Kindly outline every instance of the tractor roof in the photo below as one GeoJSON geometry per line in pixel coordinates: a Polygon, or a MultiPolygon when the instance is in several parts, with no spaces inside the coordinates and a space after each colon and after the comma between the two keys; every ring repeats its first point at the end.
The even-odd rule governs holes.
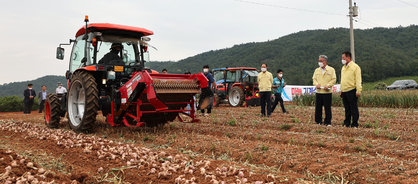
{"type": "MultiPolygon", "coordinates": [[[[94,31],[103,31],[112,30],[121,31],[125,31],[133,33],[139,33],[141,37],[142,36],[146,36],[153,35],[153,32],[144,28],[136,27],[121,25],[106,23],[90,23],[92,24],[88,24],[88,30],[89,32],[94,31]]],[[[85,34],[85,26],[82,26],[77,32],[75,36],[77,37],[83,34],[85,34]]]]}
{"type": "Polygon", "coordinates": [[[257,70],[256,68],[248,67],[230,67],[226,68],[216,68],[211,71],[216,71],[231,70],[257,70]]]}

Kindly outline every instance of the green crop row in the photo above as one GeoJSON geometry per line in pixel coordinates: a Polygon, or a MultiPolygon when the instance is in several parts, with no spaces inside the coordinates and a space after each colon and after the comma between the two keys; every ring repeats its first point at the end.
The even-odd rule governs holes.
{"type": "MultiPolygon", "coordinates": [[[[358,105],[361,107],[377,107],[400,108],[418,108],[418,90],[391,91],[373,90],[371,91],[367,91],[363,92],[358,100],[358,105]]],[[[311,106],[315,105],[315,94],[308,94],[306,95],[297,96],[293,98],[293,102],[298,105],[307,106],[311,106]]],[[[332,106],[343,106],[342,100],[338,93],[334,93],[332,97],[332,106]]]]}

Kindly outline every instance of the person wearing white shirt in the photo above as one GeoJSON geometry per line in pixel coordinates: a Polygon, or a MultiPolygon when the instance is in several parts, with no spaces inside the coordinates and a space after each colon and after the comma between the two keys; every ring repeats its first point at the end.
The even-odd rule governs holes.
{"type": "Polygon", "coordinates": [[[67,91],[65,87],[63,87],[61,82],[58,82],[58,87],[56,89],[56,94],[63,94],[67,93],[67,91]]]}

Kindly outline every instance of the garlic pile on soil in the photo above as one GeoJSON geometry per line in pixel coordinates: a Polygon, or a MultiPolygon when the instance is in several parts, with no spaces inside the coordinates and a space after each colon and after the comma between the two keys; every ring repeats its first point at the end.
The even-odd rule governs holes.
{"type": "Polygon", "coordinates": [[[18,165],[16,160],[13,160],[11,164],[12,167],[17,167],[18,165]]]}
{"type": "Polygon", "coordinates": [[[242,178],[243,176],[244,178],[244,174],[243,171],[239,171],[238,176],[242,178]]]}
{"type": "Polygon", "coordinates": [[[41,168],[39,170],[38,168],[38,173],[41,174],[45,173],[45,169],[41,168]]]}

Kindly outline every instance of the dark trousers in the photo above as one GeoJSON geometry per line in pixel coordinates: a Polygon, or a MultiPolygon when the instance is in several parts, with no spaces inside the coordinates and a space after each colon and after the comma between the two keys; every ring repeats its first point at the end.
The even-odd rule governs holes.
{"type": "Polygon", "coordinates": [[[343,102],[345,110],[345,116],[344,125],[347,127],[358,127],[359,112],[358,107],[358,99],[356,96],[356,89],[353,89],[353,90],[346,92],[342,92],[342,95],[341,95],[343,102]],[[352,124],[351,122],[352,119],[352,124]]]}
{"type": "Polygon", "coordinates": [[[42,113],[44,109],[45,100],[41,100],[39,108],[39,113],[42,113]]]}
{"type": "Polygon", "coordinates": [[[332,99],[332,95],[331,93],[327,94],[324,94],[316,93],[315,113],[315,122],[318,124],[322,124],[322,107],[324,107],[325,111],[325,116],[324,123],[325,125],[329,125],[331,124],[332,114],[331,109],[332,99]]]}
{"type": "Polygon", "coordinates": [[[267,105],[267,113],[268,113],[267,115],[270,115],[271,113],[271,91],[264,91],[259,93],[260,95],[261,114],[264,115],[266,115],[266,107],[267,105]]]}
{"type": "Polygon", "coordinates": [[[286,111],[284,105],[283,98],[282,100],[281,93],[279,94],[280,93],[275,93],[277,94],[273,94],[275,95],[275,99],[272,105],[271,112],[274,112],[275,109],[279,102],[280,102],[280,105],[283,112],[284,114],[286,111]]]}
{"type": "Polygon", "coordinates": [[[32,109],[33,103],[35,102],[31,101],[27,101],[25,102],[24,103],[24,113],[26,114],[30,114],[32,109]]]}
{"type": "Polygon", "coordinates": [[[200,109],[201,113],[204,113],[205,111],[205,109],[207,109],[207,113],[211,113],[211,111],[213,103],[213,93],[210,87],[206,87],[208,88],[203,88],[201,89],[201,93],[200,95],[198,109],[200,109]],[[201,109],[201,105],[204,101],[205,99],[209,100],[209,103],[207,107],[203,109],[201,109]]]}
{"type": "MultiPolygon", "coordinates": [[[[211,114],[209,113],[211,113],[212,106],[213,108],[213,97],[210,97],[209,100],[210,100],[210,104],[206,107],[207,111],[207,113],[211,114]]],[[[201,109],[201,113],[205,113],[205,109],[201,109]]]]}

